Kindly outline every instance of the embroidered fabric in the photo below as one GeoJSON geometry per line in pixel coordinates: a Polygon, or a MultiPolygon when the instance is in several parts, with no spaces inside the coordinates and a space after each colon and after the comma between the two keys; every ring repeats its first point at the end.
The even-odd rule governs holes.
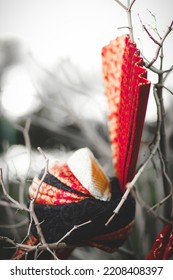
{"type": "MultiPolygon", "coordinates": [[[[110,201],[103,201],[93,198],[86,198],[76,203],[76,202],[65,204],[52,205],[48,204],[40,204],[36,203],[34,207],[35,212],[40,223],[41,228],[46,241],[49,243],[56,242],[65,235],[68,231],[72,229],[74,225],[78,225],[91,220],[92,222],[84,226],[79,228],[66,237],[64,241],[71,245],[81,246],[89,244],[103,249],[107,251],[113,251],[123,243],[127,236],[127,234],[132,226],[132,222],[134,218],[135,210],[135,201],[130,195],[124,204],[116,218],[107,226],[104,225],[118,204],[122,196],[117,178],[111,178],[112,197],[110,201]],[[97,236],[102,236],[105,234],[109,235],[109,233],[113,234],[116,237],[106,240],[97,240],[97,236]],[[116,232],[124,228],[124,234],[118,236],[116,232]],[[94,237],[96,237],[92,240],[89,240],[94,237]],[[129,226],[127,231],[127,225],[129,226]]],[[[38,237],[36,228],[33,222],[31,230],[35,237],[38,237]]]]}

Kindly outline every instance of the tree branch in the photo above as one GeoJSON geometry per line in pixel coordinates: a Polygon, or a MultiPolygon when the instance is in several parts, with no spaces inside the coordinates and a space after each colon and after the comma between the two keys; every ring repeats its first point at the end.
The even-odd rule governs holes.
{"type": "MultiPolygon", "coordinates": [[[[18,209],[19,210],[23,210],[29,212],[28,208],[24,205],[20,203],[14,199],[7,193],[4,182],[3,177],[3,172],[1,167],[0,169],[0,184],[1,184],[4,197],[6,197],[8,201],[11,203],[12,203],[13,207],[18,209]]],[[[9,204],[8,202],[8,207],[9,205],[9,204]]],[[[5,207],[5,204],[4,205],[5,207]]]]}
{"type": "Polygon", "coordinates": [[[120,2],[122,1],[117,0],[113,0],[120,5],[123,9],[127,11],[127,7],[125,5],[120,2]]]}
{"type": "Polygon", "coordinates": [[[154,63],[157,59],[161,50],[162,47],[165,40],[169,34],[173,29],[173,20],[170,25],[165,33],[165,34],[162,38],[160,42],[160,44],[157,49],[154,57],[152,61],[147,65],[145,66],[148,68],[150,68],[154,63]]]}
{"type": "Polygon", "coordinates": [[[40,153],[41,153],[45,160],[45,169],[42,177],[39,184],[38,185],[35,194],[34,198],[31,200],[29,208],[30,212],[30,218],[31,222],[30,222],[31,224],[33,220],[34,221],[37,231],[38,235],[40,238],[41,243],[44,244],[46,243],[45,239],[43,234],[37,217],[34,210],[34,205],[38,195],[40,187],[42,184],[48,172],[48,168],[49,160],[46,156],[42,149],[39,146],[38,149],[40,153]]]}
{"type": "Polygon", "coordinates": [[[113,0],[118,4],[127,12],[128,26],[129,27],[125,27],[129,29],[129,33],[131,41],[134,41],[133,29],[132,18],[131,13],[132,7],[136,0],[133,0],[131,3],[130,0],[127,0],[127,6],[125,6],[125,5],[120,2],[122,1],[117,0],[113,0]]]}
{"type": "Polygon", "coordinates": [[[151,40],[160,47],[161,47],[161,43],[156,40],[151,34],[147,28],[142,21],[142,18],[141,20],[139,13],[138,15],[139,19],[142,26],[145,31],[148,35],[151,40]]]}

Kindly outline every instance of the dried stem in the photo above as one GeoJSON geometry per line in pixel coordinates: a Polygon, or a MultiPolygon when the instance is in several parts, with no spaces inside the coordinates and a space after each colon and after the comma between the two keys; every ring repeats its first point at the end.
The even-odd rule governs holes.
{"type": "Polygon", "coordinates": [[[116,0],[114,1],[118,3],[116,4],[118,4],[126,11],[127,15],[128,23],[128,27],[125,27],[129,29],[129,33],[131,41],[134,41],[133,28],[132,19],[131,12],[133,5],[134,4],[136,0],[133,0],[132,2],[129,0],[127,0],[127,6],[125,6],[125,5],[120,2],[122,1],[116,0]]]}
{"type": "Polygon", "coordinates": [[[25,146],[27,150],[28,158],[28,167],[26,172],[21,181],[19,185],[19,201],[22,205],[24,202],[24,186],[26,181],[27,175],[28,177],[28,172],[30,168],[31,160],[31,146],[29,134],[29,131],[31,123],[31,119],[29,117],[26,121],[25,126],[24,128],[18,124],[15,125],[16,128],[23,133],[24,140],[25,142],[25,146]]]}
{"type": "MultiPolygon", "coordinates": [[[[5,186],[3,178],[3,172],[1,167],[0,170],[0,184],[1,184],[4,197],[6,197],[9,202],[13,204],[11,206],[18,209],[19,210],[23,210],[28,212],[29,211],[26,206],[20,203],[16,200],[11,197],[7,192],[5,186]]],[[[7,205],[9,206],[10,204],[8,203],[7,205]]],[[[5,207],[5,202],[4,205],[5,207]]]]}
{"type": "Polygon", "coordinates": [[[163,85],[162,87],[168,91],[169,93],[173,95],[173,91],[172,91],[167,87],[163,85]]]}
{"type": "MultiPolygon", "coordinates": [[[[159,74],[158,77],[158,84],[159,86],[156,85],[156,90],[158,98],[160,105],[161,113],[161,117],[160,136],[160,152],[162,155],[162,159],[164,160],[161,162],[162,168],[163,184],[165,197],[168,197],[170,193],[170,185],[165,174],[169,174],[168,164],[167,155],[167,144],[165,128],[165,111],[163,97],[163,74],[159,74]],[[163,167],[163,163],[164,161],[164,170],[163,167]]],[[[165,205],[164,210],[165,208],[165,217],[169,218],[168,219],[171,217],[172,207],[172,203],[171,198],[170,198],[165,205]]],[[[164,69],[163,68],[163,48],[161,48],[160,63],[160,70],[164,69]]]]}
{"type": "Polygon", "coordinates": [[[84,226],[92,222],[93,221],[89,220],[85,222],[77,225],[74,225],[71,230],[70,230],[61,238],[56,242],[54,243],[50,243],[50,244],[45,242],[37,244],[38,245],[28,245],[14,242],[13,240],[7,237],[4,237],[0,236],[0,240],[2,240],[13,245],[16,249],[20,249],[27,253],[34,251],[39,252],[46,250],[50,252],[53,255],[54,259],[58,259],[56,255],[52,250],[56,250],[70,248],[74,248],[73,246],[69,246],[64,243],[63,240],[71,234],[71,233],[79,228],[84,226]]]}
{"type": "MultiPolygon", "coordinates": [[[[145,63],[146,67],[151,69],[154,72],[158,74],[158,82],[156,86],[155,84],[155,94],[157,94],[158,98],[157,107],[159,101],[160,112],[161,110],[161,114],[160,137],[159,150],[161,155],[160,159],[162,168],[163,184],[165,197],[164,201],[168,202],[164,205],[165,215],[168,219],[171,217],[172,207],[172,201],[170,193],[170,183],[168,179],[169,177],[169,173],[167,157],[166,141],[165,124],[165,111],[163,99],[163,89],[166,78],[172,70],[172,66],[167,73],[163,70],[163,45],[165,40],[169,34],[173,29],[173,21],[171,21],[171,23],[165,33],[163,37],[161,38],[156,27],[157,34],[160,38],[160,42],[157,41],[150,33],[146,27],[142,22],[140,18],[140,20],[142,25],[144,29],[150,38],[154,43],[158,45],[157,50],[156,48],[156,53],[152,61],[147,64],[145,63]],[[158,59],[159,55],[160,53],[160,67],[157,71],[153,70],[153,66],[154,62],[158,59]],[[165,77],[164,78],[163,74],[166,73],[165,77]]],[[[172,93],[167,87],[165,87],[168,91],[172,93]]],[[[156,23],[156,20],[154,16],[155,21],[156,23]]]]}
{"type": "Polygon", "coordinates": [[[42,177],[39,184],[38,184],[34,198],[31,200],[29,208],[30,212],[30,216],[31,224],[33,220],[34,221],[37,231],[38,235],[40,238],[41,243],[43,244],[47,243],[46,242],[41,229],[40,224],[34,210],[34,205],[38,195],[40,186],[41,186],[48,172],[48,168],[49,160],[46,156],[42,149],[39,146],[38,149],[40,153],[41,153],[45,160],[45,169],[42,177]]]}
{"type": "Polygon", "coordinates": [[[125,5],[120,2],[122,1],[116,0],[114,1],[117,2],[121,7],[127,11],[127,7],[125,5]]]}
{"type": "Polygon", "coordinates": [[[163,155],[159,147],[158,151],[160,159],[162,171],[163,177],[164,189],[165,191],[165,183],[166,185],[166,190],[164,199],[163,199],[156,205],[151,208],[160,207],[163,203],[168,202],[165,205],[165,216],[169,218],[171,218],[172,210],[172,204],[173,188],[173,184],[167,172],[164,157],[163,159],[163,155]]]}
{"type": "Polygon", "coordinates": [[[161,43],[153,37],[147,28],[143,23],[141,19],[139,13],[138,15],[139,19],[143,28],[148,35],[151,40],[160,47],[161,47],[161,43]]]}
{"type": "Polygon", "coordinates": [[[148,205],[146,203],[142,198],[139,193],[140,192],[138,192],[133,189],[132,190],[132,194],[136,201],[138,201],[139,205],[149,213],[153,216],[161,221],[166,224],[170,223],[170,221],[166,219],[166,218],[160,215],[154,211],[153,207],[151,207],[148,205]]]}
{"type": "Polygon", "coordinates": [[[134,41],[133,27],[132,20],[131,10],[133,5],[135,1],[132,1],[132,3],[130,3],[130,0],[128,0],[128,4],[127,15],[129,28],[129,32],[131,41],[134,41]]]}
{"type": "MultiPolygon", "coordinates": [[[[150,68],[154,63],[157,59],[160,53],[162,47],[165,40],[169,34],[173,29],[173,21],[172,21],[164,35],[161,40],[157,49],[154,57],[151,62],[147,65],[145,66],[148,68],[150,68]]],[[[156,40],[154,38],[150,37],[155,43],[156,43],[156,40]]]]}
{"type": "Polygon", "coordinates": [[[173,64],[167,71],[163,71],[163,74],[166,73],[164,77],[163,78],[163,82],[164,84],[166,80],[172,71],[173,69],[173,64]]]}
{"type": "Polygon", "coordinates": [[[72,229],[65,234],[56,244],[57,245],[58,245],[68,236],[74,231],[81,227],[83,227],[83,226],[92,222],[93,221],[89,220],[83,223],[78,225],[74,225],[72,229]]]}
{"type": "Polygon", "coordinates": [[[48,247],[51,250],[63,249],[70,248],[74,248],[71,246],[67,246],[66,243],[64,243],[62,242],[57,245],[57,243],[53,243],[47,244],[49,243],[33,245],[28,245],[20,243],[17,243],[13,240],[7,237],[1,236],[0,235],[0,240],[8,243],[12,245],[14,248],[23,250],[24,251],[28,253],[34,251],[39,251],[47,250],[48,247]]]}

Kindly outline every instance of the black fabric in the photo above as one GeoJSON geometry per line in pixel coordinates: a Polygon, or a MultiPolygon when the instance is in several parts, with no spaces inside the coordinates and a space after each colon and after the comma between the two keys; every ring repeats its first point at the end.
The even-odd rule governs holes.
{"type": "MultiPolygon", "coordinates": [[[[86,198],[86,199],[76,203],[63,204],[57,205],[53,205],[35,204],[34,208],[46,241],[49,243],[56,242],[62,237],[70,230],[72,229],[74,225],[78,225],[90,220],[93,222],[81,227],[71,233],[64,241],[72,245],[80,245],[85,244],[85,240],[89,239],[92,237],[115,231],[126,226],[134,219],[135,211],[135,202],[134,198],[130,194],[125,202],[119,212],[110,223],[107,227],[105,224],[108,219],[112,214],[113,211],[119,203],[122,196],[117,178],[113,178],[111,181],[112,193],[112,197],[110,201],[102,201],[97,199],[91,198],[86,198]]],[[[31,232],[37,237],[37,232],[36,228],[34,224],[32,224],[31,232]]],[[[118,243],[122,243],[119,240],[118,243]]]]}
{"type": "MultiPolygon", "coordinates": [[[[44,178],[43,182],[44,182],[52,186],[56,187],[65,191],[69,191],[68,192],[80,195],[87,197],[91,197],[91,195],[75,190],[64,184],[54,176],[50,173],[48,171],[48,173],[44,178]]],[[[39,174],[38,179],[39,177],[40,181],[43,176],[44,170],[39,174]]]]}

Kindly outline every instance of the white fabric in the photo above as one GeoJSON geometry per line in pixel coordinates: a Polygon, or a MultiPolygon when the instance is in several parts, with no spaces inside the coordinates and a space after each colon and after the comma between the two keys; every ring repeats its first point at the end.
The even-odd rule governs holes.
{"type": "Polygon", "coordinates": [[[92,152],[87,148],[82,148],[73,153],[71,157],[68,159],[67,163],[70,169],[74,175],[80,182],[95,198],[106,201],[110,200],[111,196],[110,185],[109,179],[105,174],[101,167],[95,158],[92,152]]]}

